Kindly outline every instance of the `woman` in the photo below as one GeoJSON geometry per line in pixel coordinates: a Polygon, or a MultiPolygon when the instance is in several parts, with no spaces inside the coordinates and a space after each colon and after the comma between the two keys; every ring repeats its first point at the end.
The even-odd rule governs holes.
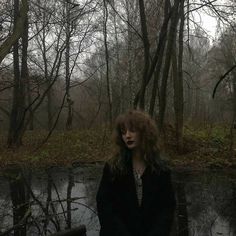
{"type": "Polygon", "coordinates": [[[115,143],[118,148],[117,152],[110,161],[105,164],[102,177],[97,195],[97,205],[98,215],[101,227],[100,236],[169,236],[174,216],[175,202],[175,197],[171,182],[170,171],[160,159],[157,143],[157,129],[154,121],[148,115],[140,111],[132,110],[127,113],[119,116],[116,121],[115,130],[115,143]]]}

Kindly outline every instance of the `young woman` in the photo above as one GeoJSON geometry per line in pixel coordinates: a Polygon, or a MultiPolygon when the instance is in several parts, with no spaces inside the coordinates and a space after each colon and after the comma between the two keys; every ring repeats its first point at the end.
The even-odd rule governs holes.
{"type": "Polygon", "coordinates": [[[118,149],[116,153],[111,160],[106,163],[103,172],[103,174],[97,194],[97,207],[98,215],[101,227],[100,236],[166,236],[170,235],[171,227],[174,218],[175,202],[174,192],[172,187],[170,171],[160,158],[159,151],[157,144],[157,129],[154,121],[148,115],[140,111],[132,110],[127,113],[119,116],[116,121],[115,130],[115,143],[118,149]]]}

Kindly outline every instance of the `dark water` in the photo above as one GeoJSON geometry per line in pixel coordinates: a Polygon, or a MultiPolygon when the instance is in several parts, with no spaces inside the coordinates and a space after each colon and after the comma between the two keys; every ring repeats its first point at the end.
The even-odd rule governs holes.
{"type": "MultiPolygon", "coordinates": [[[[95,197],[102,171],[102,165],[85,165],[71,169],[54,168],[47,171],[39,171],[32,174],[30,186],[32,190],[30,199],[31,213],[30,217],[28,218],[27,235],[46,235],[55,232],[58,224],[62,230],[66,227],[68,183],[71,182],[71,226],[74,227],[83,224],[87,225],[87,236],[98,236],[99,229],[99,225],[96,213],[95,197]],[[45,213],[42,209],[42,206],[46,206],[50,202],[48,222],[45,225],[45,213]],[[50,192],[52,194],[50,200],[48,197],[50,192]]],[[[174,235],[205,236],[216,236],[220,235],[227,236],[232,236],[236,235],[236,175],[233,171],[229,172],[216,171],[196,172],[186,172],[181,171],[173,173],[173,180],[177,193],[178,208],[176,216],[174,235]]],[[[0,231],[4,232],[12,227],[12,205],[11,196],[9,188],[9,182],[7,178],[1,176],[0,181],[0,231]]],[[[10,231],[8,235],[14,235],[10,231]]]]}
{"type": "Polygon", "coordinates": [[[179,173],[175,174],[175,181],[176,185],[181,184],[184,188],[186,199],[188,222],[189,235],[194,236],[194,235],[199,236],[215,235],[232,236],[236,235],[236,172],[234,171],[229,172],[215,171],[209,171],[205,172],[179,173]]]}

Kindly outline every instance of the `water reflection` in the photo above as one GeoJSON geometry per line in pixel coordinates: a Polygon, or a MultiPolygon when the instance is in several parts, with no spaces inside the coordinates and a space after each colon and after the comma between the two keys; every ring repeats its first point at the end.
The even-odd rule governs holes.
{"type": "MultiPolygon", "coordinates": [[[[87,236],[98,236],[99,229],[99,225],[96,213],[95,197],[102,171],[102,165],[84,165],[73,168],[53,168],[39,172],[33,174],[31,178],[27,177],[24,188],[29,188],[29,205],[30,215],[27,222],[27,235],[49,235],[57,231],[85,224],[87,228],[87,236]]],[[[177,193],[176,195],[178,202],[176,218],[176,226],[173,235],[186,236],[198,236],[217,235],[232,236],[236,235],[236,174],[232,173],[210,172],[185,172],[177,172],[173,174],[174,183],[177,193]]],[[[12,196],[9,185],[9,178],[0,178],[0,231],[3,232],[12,228],[13,217],[12,210],[12,196]]],[[[12,232],[6,235],[13,235],[13,230],[12,232]]]]}
{"type": "Polygon", "coordinates": [[[175,180],[176,197],[177,201],[176,218],[176,224],[175,229],[177,233],[174,235],[183,236],[189,236],[188,216],[187,204],[186,193],[186,189],[185,185],[186,185],[184,178],[183,179],[184,176],[180,174],[176,173],[175,180]]]}
{"type": "MultiPolygon", "coordinates": [[[[31,215],[27,222],[27,235],[49,235],[54,232],[83,224],[86,224],[88,231],[88,236],[97,235],[99,225],[97,220],[94,199],[95,194],[100,171],[96,171],[96,166],[90,167],[83,166],[83,168],[57,169],[51,169],[35,173],[32,177],[31,181],[26,181],[24,187],[30,186],[30,209],[31,215]]],[[[10,229],[12,229],[12,211],[13,207],[12,196],[10,189],[12,189],[12,182],[9,186],[9,178],[2,178],[0,180],[0,186],[2,191],[0,193],[0,231],[5,232],[10,229]]],[[[7,235],[13,235],[13,231],[8,231],[7,235]]],[[[17,232],[20,235],[24,235],[24,233],[17,232]]],[[[22,191],[22,186],[18,186],[22,191]]],[[[98,170],[101,170],[100,165],[98,170]]]]}
{"type": "Polygon", "coordinates": [[[185,179],[185,190],[187,203],[188,217],[189,235],[206,236],[217,235],[232,236],[236,235],[235,226],[236,213],[235,209],[236,199],[235,195],[236,177],[233,173],[229,174],[218,172],[211,172],[201,173],[195,172],[197,173],[189,173],[181,174],[181,177],[185,179]]]}

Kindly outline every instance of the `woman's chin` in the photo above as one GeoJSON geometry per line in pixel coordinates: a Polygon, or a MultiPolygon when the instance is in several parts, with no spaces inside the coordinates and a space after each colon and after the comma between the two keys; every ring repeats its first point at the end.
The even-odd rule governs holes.
{"type": "Polygon", "coordinates": [[[136,145],[127,145],[127,147],[129,150],[133,150],[136,149],[136,145]]]}

